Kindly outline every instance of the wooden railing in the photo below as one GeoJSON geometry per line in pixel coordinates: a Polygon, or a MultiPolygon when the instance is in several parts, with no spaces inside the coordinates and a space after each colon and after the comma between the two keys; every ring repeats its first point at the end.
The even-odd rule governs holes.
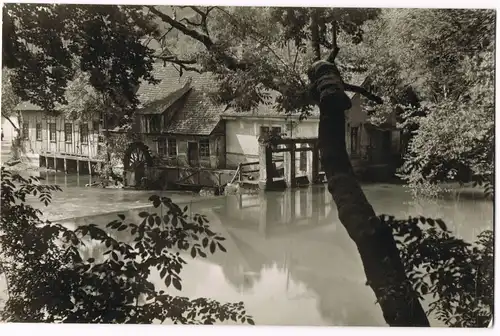
{"type": "Polygon", "coordinates": [[[235,174],[229,183],[229,184],[233,184],[238,176],[238,181],[242,180],[241,179],[241,164],[238,164],[237,170],[236,170],[235,174]]]}

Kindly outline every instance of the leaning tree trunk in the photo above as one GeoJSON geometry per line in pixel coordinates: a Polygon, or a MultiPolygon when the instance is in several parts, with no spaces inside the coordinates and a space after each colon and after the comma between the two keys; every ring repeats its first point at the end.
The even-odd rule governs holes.
{"type": "Polygon", "coordinates": [[[391,326],[430,326],[427,317],[406,275],[391,229],[379,220],[361,188],[354,174],[346,148],[345,135],[345,110],[349,109],[351,105],[350,101],[344,91],[342,79],[335,65],[325,61],[321,61],[314,64],[308,74],[312,83],[312,93],[320,108],[320,118],[318,139],[322,161],[328,181],[328,188],[338,209],[339,219],[356,245],[362,261],[367,279],[367,283],[373,290],[382,309],[385,320],[391,326]]]}
{"type": "MultiPolygon", "coordinates": [[[[391,229],[377,217],[355,176],[346,148],[345,113],[352,105],[344,90],[357,92],[378,103],[382,103],[381,99],[361,87],[344,83],[341,75],[335,64],[335,59],[339,51],[337,44],[337,21],[332,23],[332,50],[326,61],[321,60],[316,50],[316,61],[307,72],[311,82],[310,91],[311,97],[320,108],[320,120],[318,134],[318,139],[321,158],[328,182],[328,188],[337,207],[340,220],[357,247],[363,264],[368,284],[373,290],[382,309],[385,320],[390,326],[429,326],[429,322],[416,293],[406,275],[391,229]]],[[[311,25],[313,51],[318,49],[319,39],[317,35],[318,17],[313,13],[311,25]]]]}

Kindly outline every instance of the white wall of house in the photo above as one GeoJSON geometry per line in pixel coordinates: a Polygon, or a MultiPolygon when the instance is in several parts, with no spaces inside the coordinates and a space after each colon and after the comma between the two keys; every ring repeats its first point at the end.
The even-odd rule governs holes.
{"type": "Polygon", "coordinates": [[[258,161],[258,156],[259,146],[258,139],[260,135],[261,127],[269,127],[269,129],[276,127],[280,127],[282,132],[288,137],[298,138],[303,137],[317,137],[318,119],[312,119],[300,122],[287,120],[284,118],[268,118],[260,117],[256,118],[246,117],[238,117],[230,118],[225,120],[226,124],[226,163],[228,167],[235,167],[238,163],[254,161],[258,161]]]}
{"type": "MultiPolygon", "coordinates": [[[[226,158],[228,167],[235,167],[238,163],[258,160],[258,138],[260,134],[260,128],[263,126],[270,127],[281,127],[286,136],[294,138],[317,137],[318,133],[319,120],[317,117],[298,122],[298,118],[292,122],[284,118],[272,117],[259,117],[237,116],[235,117],[225,117],[226,127],[226,158]]],[[[357,133],[358,143],[356,154],[361,155],[370,143],[370,139],[368,134],[364,127],[367,120],[367,114],[361,107],[361,101],[359,96],[355,95],[352,100],[352,108],[346,112],[346,140],[348,153],[351,153],[351,128],[358,127],[357,133]]]]}
{"type": "MultiPolygon", "coordinates": [[[[2,116],[1,121],[2,123],[1,128],[4,135],[4,142],[9,143],[17,136],[16,130],[8,120],[2,116]]],[[[13,122],[16,127],[19,127],[18,117],[13,116],[9,118],[12,122],[13,122]]]]}
{"type": "MultiPolygon", "coordinates": [[[[62,117],[50,117],[46,115],[41,111],[22,111],[23,122],[27,127],[27,135],[23,141],[23,145],[27,153],[39,155],[46,155],[48,151],[52,154],[56,153],[61,154],[89,157],[93,158],[97,156],[98,139],[98,130],[94,130],[93,122],[66,120],[62,117]],[[82,142],[80,135],[80,124],[87,124],[87,134],[86,141],[82,142]],[[56,124],[55,133],[55,139],[50,139],[50,123],[56,124]],[[66,124],[71,124],[71,134],[66,140],[65,135],[65,128],[66,124]],[[37,135],[37,124],[40,128],[37,135]]],[[[20,125],[21,133],[24,125],[20,125]]]]}

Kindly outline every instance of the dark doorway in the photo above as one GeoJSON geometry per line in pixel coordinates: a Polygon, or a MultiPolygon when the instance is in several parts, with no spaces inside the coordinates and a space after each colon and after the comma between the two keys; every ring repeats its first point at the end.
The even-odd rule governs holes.
{"type": "Polygon", "coordinates": [[[197,167],[199,164],[199,152],[198,143],[196,142],[188,142],[188,159],[189,165],[193,167],[197,167]]]}

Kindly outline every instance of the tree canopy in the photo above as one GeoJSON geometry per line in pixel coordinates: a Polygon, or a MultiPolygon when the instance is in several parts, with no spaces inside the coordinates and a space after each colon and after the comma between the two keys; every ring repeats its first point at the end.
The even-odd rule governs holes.
{"type": "Polygon", "coordinates": [[[357,61],[366,68],[376,87],[389,98],[390,104],[379,107],[373,118],[398,110],[402,129],[411,137],[402,171],[404,179],[417,189],[433,191],[428,188],[445,181],[491,181],[493,169],[494,117],[494,47],[495,12],[491,10],[457,9],[384,9],[377,20],[368,22],[365,26],[365,38],[363,43],[353,48],[352,54],[358,56],[357,61]]]}
{"type": "Polygon", "coordinates": [[[315,57],[308,43],[310,36],[309,26],[314,18],[318,20],[319,47],[325,50],[332,46],[332,29],[356,43],[362,39],[361,23],[377,16],[379,10],[363,9],[257,8],[248,7],[152,6],[103,6],[5,4],[4,9],[4,31],[3,66],[13,70],[13,90],[19,97],[49,110],[54,110],[57,104],[67,105],[66,89],[72,80],[84,73],[95,90],[107,96],[120,107],[135,107],[137,103],[136,88],[141,81],[155,82],[151,72],[154,59],[161,59],[178,67],[181,74],[186,71],[212,72],[219,81],[213,96],[219,103],[231,103],[239,110],[253,109],[261,103],[274,104],[280,111],[308,113],[311,102],[307,94],[305,71],[315,57]],[[271,91],[276,92],[275,101],[269,101],[271,91]],[[154,48],[152,41],[162,48],[154,48]]]}

